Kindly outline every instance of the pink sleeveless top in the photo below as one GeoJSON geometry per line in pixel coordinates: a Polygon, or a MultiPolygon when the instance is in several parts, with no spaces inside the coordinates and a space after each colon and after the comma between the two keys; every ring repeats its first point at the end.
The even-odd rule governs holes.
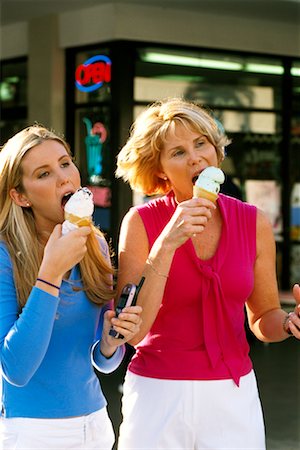
{"type": "MultiPolygon", "coordinates": [[[[220,194],[218,201],[223,221],[220,241],[216,252],[213,257],[205,261],[198,258],[191,239],[176,250],[172,263],[159,312],[150,331],[136,347],[136,351],[129,365],[129,370],[142,376],[165,379],[200,380],[233,379],[238,386],[240,377],[249,373],[252,368],[244,324],[244,305],[253,288],[254,282],[254,266],[256,255],[256,208],[233,198],[220,194]]],[[[174,212],[176,205],[172,191],[167,195],[136,208],[143,221],[151,247],[158,236],[174,212]]]]}

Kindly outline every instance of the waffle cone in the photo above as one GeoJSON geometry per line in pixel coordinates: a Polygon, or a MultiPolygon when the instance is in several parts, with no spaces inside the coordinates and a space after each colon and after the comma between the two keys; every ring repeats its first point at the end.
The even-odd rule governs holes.
{"type": "Polygon", "coordinates": [[[200,198],[204,198],[209,200],[215,203],[217,201],[218,195],[214,193],[208,191],[202,188],[195,185],[193,187],[193,197],[200,198]]]}
{"type": "Polygon", "coordinates": [[[65,220],[67,220],[78,227],[89,226],[92,224],[92,220],[91,217],[81,217],[65,212],[65,220]]]}

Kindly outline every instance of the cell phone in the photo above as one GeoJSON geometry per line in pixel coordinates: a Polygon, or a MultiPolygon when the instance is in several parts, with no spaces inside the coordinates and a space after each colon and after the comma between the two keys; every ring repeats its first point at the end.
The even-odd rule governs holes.
{"type": "MultiPolygon", "coordinates": [[[[130,283],[126,284],[122,290],[121,294],[118,301],[115,311],[116,311],[116,318],[120,314],[123,309],[124,308],[128,306],[133,306],[135,305],[137,300],[138,294],[144,282],[145,278],[143,277],[142,276],[140,283],[137,285],[130,283]]],[[[112,327],[109,332],[109,335],[114,337],[117,338],[122,339],[124,336],[117,332],[116,332],[112,327]]]]}
{"type": "Polygon", "coordinates": [[[125,286],[122,290],[118,303],[116,307],[116,317],[118,317],[118,316],[123,309],[127,306],[131,306],[134,299],[135,294],[137,286],[134,284],[130,283],[125,285],[125,286]]]}

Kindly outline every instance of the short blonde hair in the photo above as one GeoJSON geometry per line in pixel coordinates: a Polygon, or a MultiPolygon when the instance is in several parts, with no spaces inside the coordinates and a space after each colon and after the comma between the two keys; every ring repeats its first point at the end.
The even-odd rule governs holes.
{"type": "Polygon", "coordinates": [[[116,177],[121,178],[130,184],[131,188],[148,195],[159,194],[164,194],[170,190],[170,186],[168,180],[161,179],[157,173],[161,171],[160,158],[160,154],[163,148],[168,132],[175,132],[176,125],[180,124],[192,131],[198,132],[207,137],[210,143],[215,147],[219,165],[224,158],[224,149],[230,142],[223,129],[211,114],[206,110],[195,103],[179,98],[173,98],[155,102],[140,114],[132,126],[130,136],[126,144],[121,150],[117,158],[117,164],[116,177]]]}

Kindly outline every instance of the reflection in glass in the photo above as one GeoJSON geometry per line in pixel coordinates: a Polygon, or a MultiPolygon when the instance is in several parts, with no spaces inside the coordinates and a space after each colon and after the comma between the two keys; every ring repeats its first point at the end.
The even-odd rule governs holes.
{"type": "Polygon", "coordinates": [[[280,241],[280,236],[282,232],[281,203],[281,186],[277,184],[274,180],[247,180],[245,184],[246,196],[246,201],[256,206],[265,212],[271,222],[276,239],[280,241]]]}
{"type": "Polygon", "coordinates": [[[269,112],[245,112],[225,110],[215,110],[215,113],[222,122],[227,132],[236,133],[250,133],[265,134],[269,134],[273,135],[276,131],[277,125],[277,118],[275,113],[269,112]]]}
{"type": "Polygon", "coordinates": [[[21,60],[13,60],[6,62],[1,62],[0,98],[1,109],[7,107],[14,107],[25,106],[27,103],[27,60],[22,58],[21,60]]]}
{"type": "Polygon", "coordinates": [[[170,96],[183,96],[189,99],[196,100],[211,107],[244,108],[252,108],[273,109],[281,107],[281,80],[283,69],[282,61],[276,58],[259,57],[217,53],[150,48],[142,48],[138,50],[139,59],[136,64],[135,92],[134,97],[136,101],[149,101],[170,96]]]}

